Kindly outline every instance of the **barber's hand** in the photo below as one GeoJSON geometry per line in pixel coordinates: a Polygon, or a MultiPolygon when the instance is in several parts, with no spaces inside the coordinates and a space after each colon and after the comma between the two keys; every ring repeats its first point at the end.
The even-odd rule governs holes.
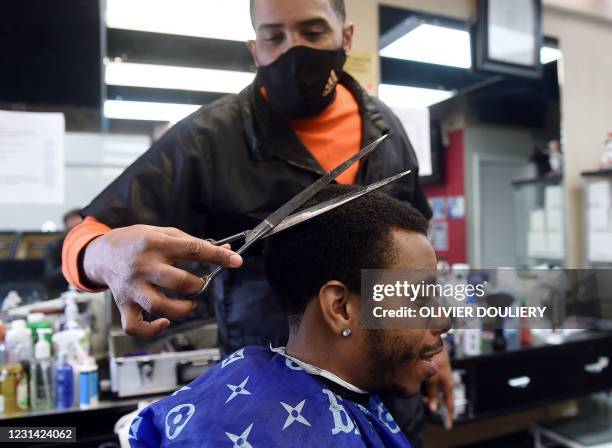
{"type": "Polygon", "coordinates": [[[437,355],[433,358],[438,367],[438,373],[425,382],[426,388],[426,392],[423,397],[425,403],[432,412],[436,412],[440,408],[439,397],[440,391],[442,392],[445,404],[447,408],[447,417],[444,426],[448,429],[452,428],[452,420],[454,413],[453,380],[452,369],[448,352],[445,346],[442,352],[437,355]]]}
{"type": "Polygon", "coordinates": [[[111,290],[121,314],[123,328],[127,334],[147,338],[153,337],[168,327],[170,323],[169,319],[178,319],[186,317],[195,307],[195,301],[172,299],[163,294],[158,287],[174,292],[181,296],[190,296],[198,292],[203,285],[203,279],[173,266],[178,261],[211,263],[227,267],[239,267],[242,263],[242,257],[229,249],[229,245],[218,247],[207,241],[193,237],[175,228],[166,228],[141,225],[115,229],[93,240],[86,248],[83,260],[83,271],[88,280],[93,284],[107,287],[111,290]],[[153,315],[161,317],[150,322],[144,321],[143,310],[153,315]]]}

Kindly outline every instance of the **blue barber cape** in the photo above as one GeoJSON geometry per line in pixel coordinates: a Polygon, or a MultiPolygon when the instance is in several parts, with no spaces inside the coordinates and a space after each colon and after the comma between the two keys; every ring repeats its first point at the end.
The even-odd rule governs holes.
{"type": "Polygon", "coordinates": [[[411,448],[409,443],[379,398],[374,395],[364,396],[363,405],[335,393],[316,376],[309,374],[287,357],[263,347],[246,347],[234,353],[191,383],[170,396],[143,409],[131,424],[129,436],[132,447],[172,446],[177,447],[244,448],[305,447],[328,448],[357,447],[380,448],[411,448]]]}

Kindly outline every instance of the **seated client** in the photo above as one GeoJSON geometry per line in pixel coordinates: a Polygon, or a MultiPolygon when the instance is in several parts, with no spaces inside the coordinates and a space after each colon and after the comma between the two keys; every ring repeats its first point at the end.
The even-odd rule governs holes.
{"type": "MultiPolygon", "coordinates": [[[[269,281],[281,298],[290,318],[290,338],[285,348],[246,347],[232,354],[187,386],[142,410],[130,427],[131,446],[177,446],[262,448],[281,447],[410,447],[408,442],[376,393],[391,392],[407,395],[416,393],[423,382],[437,372],[432,357],[442,350],[441,334],[446,330],[426,329],[365,329],[361,323],[361,269],[425,269],[435,271],[436,261],[434,251],[426,236],[428,223],[414,208],[382,194],[372,193],[271,237],[265,243],[265,265],[269,281]]],[[[310,206],[351,191],[353,187],[333,185],[327,188],[305,206],[310,206]]]]}

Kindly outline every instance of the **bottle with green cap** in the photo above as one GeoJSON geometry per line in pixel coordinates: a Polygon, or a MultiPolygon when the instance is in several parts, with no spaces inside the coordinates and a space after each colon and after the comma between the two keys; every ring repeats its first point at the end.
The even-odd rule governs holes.
{"type": "Polygon", "coordinates": [[[52,325],[51,322],[45,320],[45,313],[30,313],[27,317],[27,327],[31,329],[32,335],[32,346],[36,345],[38,338],[37,340],[38,335],[37,330],[40,328],[52,329],[52,325]]]}
{"type": "Polygon", "coordinates": [[[53,406],[52,368],[51,347],[48,341],[46,335],[52,331],[46,328],[39,328],[37,340],[34,351],[34,360],[31,364],[30,379],[31,405],[33,410],[44,410],[51,409],[53,406]]]}

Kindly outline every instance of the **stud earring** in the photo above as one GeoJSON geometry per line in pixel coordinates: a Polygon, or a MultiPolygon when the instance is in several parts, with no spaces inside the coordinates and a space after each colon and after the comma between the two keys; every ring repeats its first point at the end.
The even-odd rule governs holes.
{"type": "Polygon", "coordinates": [[[350,328],[344,328],[343,330],[342,328],[341,334],[343,337],[347,337],[351,335],[351,332],[350,328]]]}

